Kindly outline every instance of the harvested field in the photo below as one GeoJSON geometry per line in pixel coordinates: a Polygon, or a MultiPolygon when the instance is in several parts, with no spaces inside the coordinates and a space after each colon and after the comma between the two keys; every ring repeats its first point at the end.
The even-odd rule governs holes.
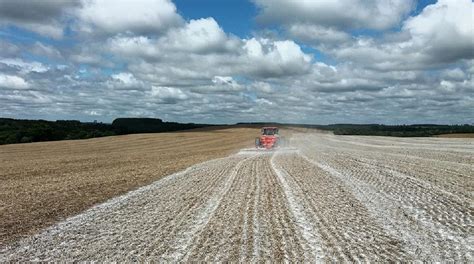
{"type": "Polygon", "coordinates": [[[10,242],[17,240],[21,237],[33,234],[39,230],[56,222],[78,213],[96,204],[148,184],[165,176],[207,160],[226,156],[237,152],[241,147],[252,146],[254,137],[258,133],[258,129],[240,128],[213,130],[203,128],[185,132],[118,136],[85,140],[63,141],[8,145],[0,146],[0,248],[10,242]]]}
{"type": "MultiPolygon", "coordinates": [[[[359,137],[311,133],[294,133],[291,142],[291,148],[269,151],[246,149],[223,158],[206,161],[156,181],[151,184],[93,207],[78,215],[50,227],[36,235],[11,244],[0,251],[0,262],[37,260],[52,261],[68,260],[165,261],[322,261],[440,261],[473,262],[473,241],[474,141],[467,139],[359,137]]],[[[156,163],[148,165],[154,169],[156,163]]]]}
{"type": "Polygon", "coordinates": [[[437,136],[437,137],[446,138],[474,138],[474,133],[453,133],[451,134],[442,134],[437,136]]]}

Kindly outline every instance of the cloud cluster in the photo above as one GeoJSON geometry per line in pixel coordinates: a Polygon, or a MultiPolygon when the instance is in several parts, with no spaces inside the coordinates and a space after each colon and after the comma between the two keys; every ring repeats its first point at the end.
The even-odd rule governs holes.
{"type": "Polygon", "coordinates": [[[376,1],[354,0],[344,0],[322,1],[303,0],[299,1],[289,0],[254,0],[257,5],[261,7],[262,11],[258,18],[265,23],[294,24],[306,23],[313,24],[340,29],[351,29],[364,28],[381,30],[388,29],[398,24],[409,12],[413,6],[413,0],[382,0],[376,1]]]}
{"type": "Polygon", "coordinates": [[[181,17],[177,14],[175,5],[169,0],[138,0],[134,1],[122,0],[89,0],[83,2],[83,7],[78,10],[78,17],[80,21],[80,30],[90,33],[105,33],[112,34],[121,33],[146,34],[163,32],[170,27],[178,25],[183,22],[181,17]]]}
{"type": "Polygon", "coordinates": [[[474,5],[470,0],[441,0],[413,14],[415,3],[411,1],[382,0],[376,1],[349,0],[327,1],[253,0],[260,11],[257,20],[262,26],[275,25],[280,31],[273,35],[257,34],[244,38],[225,31],[213,17],[185,20],[170,0],[112,1],[108,0],[56,1],[0,1],[0,27],[16,26],[58,40],[66,38],[64,32],[69,32],[75,44],[66,45],[36,40],[31,43],[16,43],[3,36],[0,40],[0,109],[3,115],[14,117],[99,119],[107,121],[119,116],[155,116],[175,121],[223,123],[272,120],[284,122],[326,123],[349,122],[409,123],[420,122],[453,123],[472,123],[474,104],[474,68],[472,16],[474,5]]]}
{"type": "Polygon", "coordinates": [[[55,38],[62,38],[64,31],[63,24],[67,18],[65,17],[66,13],[80,6],[80,0],[44,0],[40,1],[20,0],[7,0],[5,1],[0,1],[0,25],[15,25],[28,30],[47,36],[55,38]]]}
{"type": "Polygon", "coordinates": [[[28,84],[23,78],[17,76],[11,75],[0,74],[0,87],[8,89],[23,89],[28,88],[29,85],[28,84]]]}

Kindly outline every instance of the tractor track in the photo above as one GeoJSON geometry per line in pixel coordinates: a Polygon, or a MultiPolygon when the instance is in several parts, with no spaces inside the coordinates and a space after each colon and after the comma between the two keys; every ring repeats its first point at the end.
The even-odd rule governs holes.
{"type": "Polygon", "coordinates": [[[295,134],[291,141],[293,148],[274,151],[245,150],[230,156],[205,162],[168,176],[149,185],[110,200],[44,230],[40,233],[0,249],[0,262],[47,261],[157,261],[259,262],[264,261],[289,262],[335,262],[440,261],[473,262],[473,229],[472,182],[473,168],[471,159],[474,149],[472,143],[441,139],[403,139],[343,137],[317,134],[295,134]]]}

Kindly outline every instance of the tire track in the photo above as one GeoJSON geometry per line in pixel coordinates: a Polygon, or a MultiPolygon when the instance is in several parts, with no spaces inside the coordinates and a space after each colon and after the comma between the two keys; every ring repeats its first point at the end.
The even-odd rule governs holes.
{"type": "Polygon", "coordinates": [[[295,221],[296,226],[303,237],[305,241],[305,259],[309,259],[315,261],[321,261],[324,257],[321,246],[319,234],[316,228],[305,211],[306,207],[302,196],[304,196],[294,183],[290,182],[288,174],[278,166],[276,164],[274,160],[278,154],[272,155],[271,163],[273,170],[274,170],[283,189],[295,221]]]}
{"type": "Polygon", "coordinates": [[[207,202],[214,198],[213,194],[222,190],[232,175],[232,170],[249,155],[235,155],[227,158],[215,160],[191,167],[184,171],[167,177],[148,186],[141,188],[126,195],[115,198],[108,202],[89,209],[84,213],[69,219],[57,225],[47,229],[41,234],[22,241],[0,252],[0,261],[21,261],[36,260],[40,261],[59,260],[102,260],[119,259],[138,260],[164,254],[174,250],[174,244],[168,243],[187,231],[192,221],[205,208],[209,208],[207,202]]]}
{"type": "MultiPolygon", "coordinates": [[[[252,232],[252,228],[247,227],[252,223],[248,223],[244,226],[245,219],[239,217],[242,211],[246,210],[246,205],[253,204],[253,198],[256,194],[256,188],[255,181],[247,172],[253,168],[255,160],[259,158],[254,156],[241,165],[241,166],[232,185],[227,193],[221,197],[221,202],[214,215],[193,242],[194,246],[189,252],[190,259],[199,259],[207,261],[226,261],[239,259],[239,247],[235,246],[241,244],[241,234],[244,228],[248,229],[247,234],[248,239],[244,242],[252,241],[255,234],[252,232]]],[[[247,220],[247,222],[251,222],[253,211],[249,210],[247,220]]],[[[245,245],[249,248],[248,251],[252,252],[252,243],[245,245]]]]}
{"type": "Polygon", "coordinates": [[[193,244],[197,245],[190,254],[190,259],[197,259],[214,262],[232,262],[236,261],[245,262],[304,260],[305,248],[300,245],[304,238],[294,230],[294,220],[288,211],[288,205],[282,189],[278,184],[270,163],[271,153],[261,152],[260,154],[247,161],[242,167],[230,191],[223,198],[221,204],[212,218],[193,244]]]}
{"type": "Polygon", "coordinates": [[[315,166],[299,155],[293,154],[280,159],[280,163],[306,195],[307,200],[314,213],[313,220],[317,227],[323,243],[323,250],[327,254],[326,258],[332,261],[362,262],[373,260],[383,261],[394,260],[408,260],[412,258],[401,248],[401,241],[386,233],[378,223],[374,221],[364,206],[351,193],[344,184],[320,168],[315,166]]]}
{"type": "MultiPolygon", "coordinates": [[[[416,175],[416,178],[422,180],[443,190],[450,193],[454,196],[458,196],[467,202],[471,202],[474,197],[474,182],[471,177],[474,175],[474,149],[470,150],[472,154],[470,159],[463,159],[458,157],[455,161],[446,161],[441,159],[450,152],[436,151],[438,159],[426,159],[426,153],[422,153],[425,157],[414,156],[406,154],[394,153],[371,148],[355,148],[351,145],[338,143],[334,144],[333,140],[325,141],[326,137],[308,136],[313,142],[305,140],[305,143],[301,144],[301,148],[313,152],[308,146],[317,145],[319,150],[317,154],[323,157],[320,159],[336,159],[340,160],[351,159],[370,159],[379,166],[389,167],[407,175],[416,175]]],[[[340,139],[336,142],[343,142],[340,139]]],[[[471,149],[466,146],[466,150],[471,149]]]]}
{"type": "Polygon", "coordinates": [[[193,246],[192,241],[201,231],[208,223],[218,207],[223,198],[230,189],[241,166],[248,158],[237,163],[230,173],[230,175],[223,185],[209,200],[207,204],[200,212],[191,223],[190,229],[184,232],[178,239],[170,243],[175,245],[175,250],[170,254],[165,254],[159,258],[167,261],[171,260],[176,261],[181,261],[185,262],[188,258],[188,252],[191,251],[193,246]]]}
{"type": "Polygon", "coordinates": [[[402,165],[397,166],[390,162],[386,162],[387,156],[381,155],[377,156],[350,150],[325,153],[312,150],[313,146],[306,140],[302,145],[303,152],[311,157],[307,159],[345,183],[378,221],[383,224],[390,234],[399,238],[407,244],[405,248],[418,259],[423,259],[427,261],[441,261],[445,260],[468,261],[472,258],[472,246],[473,237],[466,234],[472,234],[473,228],[472,220],[473,212],[472,206],[469,202],[438,187],[433,187],[428,183],[417,178],[419,174],[417,170],[413,171],[415,176],[407,175],[398,171],[402,165]]]}

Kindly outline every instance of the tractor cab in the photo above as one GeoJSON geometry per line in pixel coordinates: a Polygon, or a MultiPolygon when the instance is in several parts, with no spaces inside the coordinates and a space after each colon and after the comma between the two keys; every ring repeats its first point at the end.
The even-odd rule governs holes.
{"type": "Polygon", "coordinates": [[[278,135],[279,131],[280,130],[276,127],[265,127],[261,129],[261,135],[265,135],[270,136],[278,135]]]}

